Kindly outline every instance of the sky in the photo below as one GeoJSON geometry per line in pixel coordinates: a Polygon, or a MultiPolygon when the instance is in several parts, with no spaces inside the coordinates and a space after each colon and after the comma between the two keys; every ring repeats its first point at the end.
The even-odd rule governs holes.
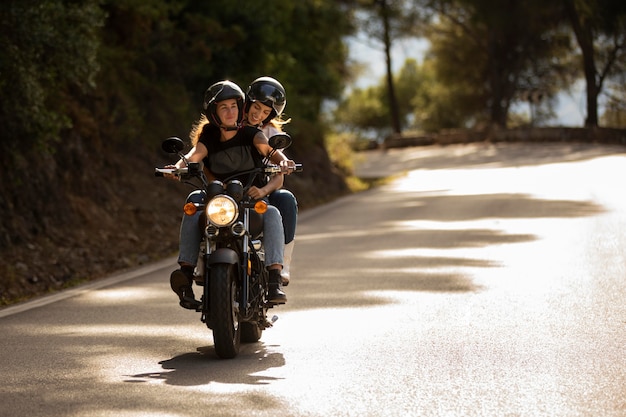
{"type": "MultiPolygon", "coordinates": [[[[355,87],[363,88],[378,84],[385,75],[385,60],[383,50],[374,47],[363,37],[352,37],[348,39],[351,60],[368,64],[365,72],[357,79],[355,87]]],[[[584,123],[585,110],[584,87],[584,82],[580,81],[572,87],[572,92],[562,93],[558,96],[558,104],[556,110],[557,118],[549,122],[550,126],[582,127],[584,123]]],[[[407,58],[414,58],[421,64],[425,52],[428,48],[428,41],[412,39],[397,41],[392,48],[392,66],[394,74],[400,69],[407,58]]],[[[528,105],[524,105],[514,109],[517,113],[525,111],[529,116],[530,112],[528,105]]]]}

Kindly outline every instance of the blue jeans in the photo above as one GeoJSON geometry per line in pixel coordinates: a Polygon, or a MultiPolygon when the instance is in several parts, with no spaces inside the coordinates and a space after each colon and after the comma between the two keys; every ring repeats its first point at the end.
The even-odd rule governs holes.
{"type": "Polygon", "coordinates": [[[297,201],[294,195],[288,190],[284,189],[280,189],[273,192],[269,195],[269,203],[280,211],[282,218],[284,233],[284,243],[287,244],[294,240],[295,236],[297,220],[298,208],[297,201]]]}
{"type": "MultiPolygon", "coordinates": [[[[268,266],[275,264],[283,265],[284,239],[284,234],[282,218],[280,212],[276,207],[269,205],[267,211],[263,216],[263,240],[265,251],[265,265],[268,266]]],[[[199,212],[191,216],[183,215],[180,229],[179,252],[178,263],[181,264],[197,265],[199,250],[203,232],[199,226],[200,213],[199,212]]],[[[187,201],[197,201],[198,198],[203,198],[203,193],[199,191],[195,191],[190,194],[187,201]]]]}

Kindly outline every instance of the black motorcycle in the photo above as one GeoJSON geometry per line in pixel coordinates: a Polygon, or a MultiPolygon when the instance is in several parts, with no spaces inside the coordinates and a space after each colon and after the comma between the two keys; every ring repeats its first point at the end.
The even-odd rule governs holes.
{"type": "MultiPolygon", "coordinates": [[[[272,154],[278,150],[287,148],[292,143],[288,134],[278,134],[268,140],[273,151],[264,160],[264,166],[238,174],[250,174],[248,183],[244,184],[233,178],[208,181],[200,163],[189,163],[183,154],[184,144],[181,139],[174,137],[166,139],[162,144],[164,152],[178,154],[186,163],[186,167],[178,169],[155,168],[155,176],[161,176],[165,173],[173,174],[198,189],[190,197],[184,207],[186,216],[201,212],[199,224],[203,232],[200,254],[195,273],[195,283],[203,287],[201,304],[197,311],[201,313],[201,321],[212,329],[216,354],[222,358],[233,358],[239,353],[240,343],[253,343],[259,340],[264,329],[271,327],[276,320],[276,315],[268,321],[268,311],[276,305],[268,301],[268,272],[264,266],[263,225],[263,213],[268,209],[265,200],[254,200],[247,196],[247,191],[258,176],[265,176],[281,172],[281,167],[269,163],[272,154]]],[[[295,172],[302,171],[302,165],[297,163],[295,172]]]]}

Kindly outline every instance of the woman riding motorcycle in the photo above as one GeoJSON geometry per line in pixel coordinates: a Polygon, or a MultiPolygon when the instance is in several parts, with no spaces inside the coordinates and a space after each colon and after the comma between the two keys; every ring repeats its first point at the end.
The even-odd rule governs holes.
{"type": "MultiPolygon", "coordinates": [[[[262,164],[263,158],[269,155],[272,149],[269,145],[267,137],[257,128],[250,126],[242,126],[245,96],[240,87],[233,82],[225,80],[211,85],[205,93],[203,116],[193,127],[190,135],[193,147],[184,158],[189,162],[203,162],[205,167],[214,179],[221,180],[251,169],[262,164]]],[[[178,262],[181,268],[172,272],[170,282],[173,291],[178,295],[181,307],[195,310],[201,303],[194,298],[192,287],[194,270],[197,263],[201,238],[201,231],[198,226],[199,213],[191,216],[185,215],[181,224],[178,262]]],[[[268,301],[277,304],[284,303],[288,300],[282,289],[281,275],[284,247],[284,232],[280,213],[276,207],[269,205],[264,217],[264,225],[263,229],[265,252],[265,264],[269,274],[269,292],[268,301]]],[[[257,181],[248,191],[248,195],[255,199],[265,198],[283,185],[283,173],[272,176],[268,181],[257,181]]],[[[279,151],[272,154],[272,162],[279,165],[286,171],[295,167],[295,163],[279,151]]],[[[205,198],[203,191],[193,191],[187,201],[192,201],[205,198]]],[[[179,168],[186,166],[185,160],[181,159],[172,167],[179,168]]],[[[247,180],[243,174],[240,180],[245,184],[247,180]]]]}
{"type": "MultiPolygon", "coordinates": [[[[244,114],[244,122],[249,125],[259,127],[268,138],[282,131],[282,126],[291,120],[284,121],[281,117],[286,105],[286,93],[284,88],[278,80],[265,76],[256,79],[249,86],[246,93],[246,100],[244,114]]],[[[289,190],[283,188],[273,191],[269,196],[269,203],[278,208],[282,217],[285,239],[285,248],[283,258],[283,268],[281,274],[283,286],[287,286],[290,281],[290,267],[295,241],[295,236],[297,221],[298,207],[296,198],[289,190]]]]}

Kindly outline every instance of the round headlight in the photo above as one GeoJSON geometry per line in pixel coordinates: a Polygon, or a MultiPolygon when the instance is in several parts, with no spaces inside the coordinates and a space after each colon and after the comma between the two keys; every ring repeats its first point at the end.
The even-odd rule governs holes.
{"type": "Polygon", "coordinates": [[[219,195],[211,199],[206,208],[207,217],[211,223],[218,227],[230,226],[238,217],[238,207],[233,198],[225,195],[219,195]]]}

